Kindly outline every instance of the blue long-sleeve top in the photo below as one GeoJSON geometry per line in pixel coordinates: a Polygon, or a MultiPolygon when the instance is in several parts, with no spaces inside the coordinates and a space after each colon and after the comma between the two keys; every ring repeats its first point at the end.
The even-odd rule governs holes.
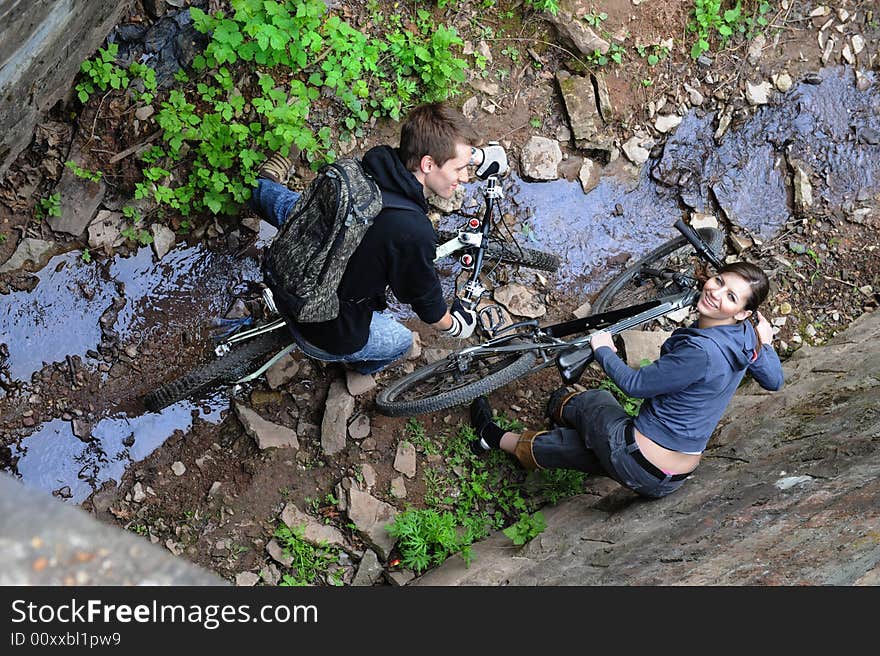
{"type": "Polygon", "coordinates": [[[771,345],[763,345],[759,350],[755,330],[747,321],[737,324],[700,329],[694,323],[691,327],[676,329],[663,344],[660,357],[651,364],[636,370],[629,367],[608,347],[601,347],[594,353],[597,360],[614,383],[628,396],[645,399],[634,422],[640,432],[665,448],[682,452],[699,453],[703,451],[734,393],[748,371],[764,390],[777,391],[783,386],[783,372],[778,356],[771,345]]]}

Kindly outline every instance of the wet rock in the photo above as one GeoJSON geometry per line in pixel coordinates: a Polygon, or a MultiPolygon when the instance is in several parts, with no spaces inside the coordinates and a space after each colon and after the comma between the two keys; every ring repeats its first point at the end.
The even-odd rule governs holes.
{"type": "Polygon", "coordinates": [[[266,371],[266,379],[270,388],[274,390],[294,379],[298,372],[300,367],[299,362],[288,353],[280,359],[266,371]]]}
{"type": "Polygon", "coordinates": [[[374,551],[367,549],[359,564],[357,572],[352,582],[352,586],[373,586],[381,577],[384,569],[374,551]]]}
{"type": "Polygon", "coordinates": [[[810,180],[810,176],[803,163],[796,161],[790,161],[793,171],[793,181],[794,199],[795,207],[802,212],[811,207],[813,203],[812,190],[812,186],[810,180]]]}
{"type": "Polygon", "coordinates": [[[682,117],[676,114],[660,114],[655,121],[654,126],[657,131],[664,134],[672,130],[680,124],[682,120],[682,117]]]}
{"type": "Polygon", "coordinates": [[[347,391],[345,380],[338,378],[333,381],[330,387],[327,398],[321,428],[321,444],[323,452],[327,455],[332,455],[344,449],[346,444],[347,424],[355,405],[355,398],[347,391]]]}
{"type": "Polygon", "coordinates": [[[235,402],[234,407],[237,415],[246,433],[253,438],[261,450],[273,448],[291,448],[298,451],[299,447],[297,432],[292,429],[270,422],[264,419],[253,410],[240,403],[235,402]]]}
{"type": "Polygon", "coordinates": [[[136,482],[132,488],[131,493],[131,500],[135,503],[142,503],[147,497],[144,487],[141,482],[136,482]]]}
{"type": "Polygon", "coordinates": [[[354,524],[358,532],[375,550],[381,560],[385,560],[396,543],[396,539],[390,535],[385,527],[389,524],[393,523],[398,513],[394,507],[359,490],[352,488],[348,493],[347,505],[349,518],[354,524]]]}
{"type": "Polygon", "coordinates": [[[750,44],[748,49],[747,56],[750,63],[754,64],[759,61],[766,43],[766,37],[762,34],[758,34],[750,44]]]}
{"type": "Polygon", "coordinates": [[[647,135],[643,134],[636,134],[623,144],[622,149],[627,158],[634,164],[638,165],[642,165],[649,159],[651,148],[655,145],[655,141],[647,135]]]}
{"type": "Polygon", "coordinates": [[[784,93],[788,91],[792,86],[793,82],[791,76],[786,72],[782,72],[771,77],[773,83],[778,91],[784,93]]]}
{"type": "Polygon", "coordinates": [[[113,212],[102,209],[88,225],[88,239],[89,247],[96,250],[103,248],[105,253],[109,255],[113,254],[113,248],[124,242],[125,238],[121,234],[125,220],[121,212],[113,212]]]}
{"type": "Polygon", "coordinates": [[[292,530],[297,529],[303,529],[302,539],[312,545],[319,546],[325,544],[337,547],[343,547],[347,544],[343,534],[333,526],[325,524],[317,519],[305,513],[291,503],[287,503],[282,510],[280,517],[281,521],[292,530]]]}
{"type": "Polygon", "coordinates": [[[354,417],[354,419],[348,424],[348,433],[351,438],[355,440],[361,440],[367,437],[371,433],[370,420],[368,415],[361,413],[354,417]]]}
{"type": "Polygon", "coordinates": [[[4,264],[0,265],[0,273],[4,273],[21,269],[27,261],[33,263],[34,270],[39,270],[47,263],[51,256],[52,251],[56,246],[56,242],[27,237],[21,240],[13,254],[4,264]]]}
{"type": "Polygon", "coordinates": [[[697,107],[701,106],[704,103],[705,99],[702,93],[697,89],[685,83],[684,87],[688,94],[688,98],[691,105],[697,107]]]}
{"type": "Polygon", "coordinates": [[[152,247],[158,259],[161,260],[171,249],[174,246],[176,237],[173,231],[166,226],[156,223],[152,223],[150,229],[153,239],[152,247]]]}
{"type": "Polygon", "coordinates": [[[90,422],[80,419],[72,419],[71,424],[73,434],[82,441],[87,442],[91,440],[92,436],[91,432],[92,428],[90,422]]]}
{"type": "Polygon", "coordinates": [[[219,493],[222,486],[222,483],[218,481],[214,481],[210,487],[207,494],[207,499],[212,499],[216,497],[219,493]]]}
{"type": "Polygon", "coordinates": [[[558,167],[562,159],[562,152],[558,143],[554,140],[536,135],[531,137],[527,143],[523,146],[520,157],[523,177],[533,180],[553,180],[558,179],[558,167]]]}
{"type": "Polygon", "coordinates": [[[747,81],[745,95],[749,104],[754,106],[766,104],[769,102],[769,96],[772,90],[771,82],[766,81],[756,84],[747,81]]]}
{"type": "Polygon", "coordinates": [[[369,374],[362,374],[352,370],[346,370],[346,377],[345,384],[349,394],[354,397],[361,395],[375,388],[376,384],[375,378],[369,374]]]}
{"type": "Polygon", "coordinates": [[[269,586],[276,586],[281,578],[281,574],[277,567],[274,563],[269,563],[260,570],[259,573],[260,578],[269,586]]]}
{"type": "Polygon", "coordinates": [[[860,128],[857,132],[856,137],[857,141],[862,144],[872,145],[876,145],[880,144],[880,131],[866,126],[860,128]]]}
{"type": "Polygon", "coordinates": [[[500,91],[500,87],[497,83],[488,81],[481,78],[475,78],[469,82],[469,85],[476,90],[489,96],[497,95],[500,91]]]}
{"type": "Polygon", "coordinates": [[[53,496],[64,499],[68,499],[72,497],[72,492],[70,486],[64,486],[60,488],[53,491],[52,494],[53,496]]]}
{"type": "Polygon", "coordinates": [[[517,283],[513,283],[495,289],[493,295],[495,300],[502,305],[514,315],[530,318],[537,318],[546,314],[546,307],[536,294],[522,285],[517,283]]]}
{"type": "Polygon", "coordinates": [[[744,235],[738,233],[730,234],[730,241],[735,251],[738,255],[754,245],[754,241],[750,238],[744,235]]]}
{"type": "Polygon", "coordinates": [[[820,85],[823,80],[821,74],[814,72],[806,73],[802,79],[803,83],[814,85],[820,85]]]}
{"type": "Polygon", "coordinates": [[[596,162],[588,158],[585,158],[578,173],[578,179],[585,194],[588,193],[597,186],[600,179],[600,165],[596,162]]]}
{"type": "Polygon", "coordinates": [[[409,442],[405,440],[398,444],[393,466],[395,470],[403,474],[409,478],[413,478],[416,473],[416,451],[414,446],[409,442]]]}
{"type": "Polygon", "coordinates": [[[614,112],[610,94],[604,74],[593,74],[592,78],[594,82],[600,115],[607,124],[614,119],[614,112]]]}

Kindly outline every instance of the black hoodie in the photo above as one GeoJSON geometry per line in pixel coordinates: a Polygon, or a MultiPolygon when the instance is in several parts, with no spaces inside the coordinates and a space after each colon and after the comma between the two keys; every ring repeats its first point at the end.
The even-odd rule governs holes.
{"type": "Polygon", "coordinates": [[[406,205],[407,207],[384,207],[349,260],[338,289],[340,312],[336,319],[318,323],[297,323],[296,328],[308,342],[325,351],[336,354],[349,354],[360,350],[367,342],[373,310],[381,311],[387,307],[385,296],[388,286],[397,299],[409,305],[423,322],[432,323],[439,321],[447,312],[440,281],[433,263],[436,249],[436,235],[427,214],[428,207],[421,183],[404,166],[395,149],[388,146],[379,146],[367,151],[362,161],[366,172],[373,177],[386,197],[385,204],[406,205]]]}

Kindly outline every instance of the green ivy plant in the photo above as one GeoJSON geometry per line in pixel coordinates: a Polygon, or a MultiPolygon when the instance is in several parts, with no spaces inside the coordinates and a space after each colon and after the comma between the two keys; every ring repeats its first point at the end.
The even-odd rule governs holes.
{"type": "Polygon", "coordinates": [[[546,527],[546,522],[542,513],[539,511],[531,515],[523,513],[517,522],[502,531],[516,546],[522,546],[541,533],[546,527]]]}
{"type": "Polygon", "coordinates": [[[61,217],[61,197],[60,192],[55,192],[44,198],[39,200],[35,209],[37,218],[57,217],[61,217]]]}

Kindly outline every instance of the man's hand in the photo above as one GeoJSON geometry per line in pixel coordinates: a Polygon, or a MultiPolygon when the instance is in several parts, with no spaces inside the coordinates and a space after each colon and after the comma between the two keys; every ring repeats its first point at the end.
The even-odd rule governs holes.
{"type": "Polygon", "coordinates": [[[476,162],[477,166],[475,173],[479,179],[484,180],[491,175],[502,175],[506,174],[509,168],[506,152],[497,142],[490,141],[486,147],[477,150],[476,159],[479,159],[479,153],[482,152],[482,161],[476,162]]]}
{"type": "Polygon", "coordinates": [[[601,346],[609,346],[616,354],[617,350],[612,341],[612,334],[609,332],[604,330],[595,333],[591,336],[590,341],[591,346],[594,352],[601,346]]]}
{"type": "Polygon", "coordinates": [[[447,329],[442,331],[444,334],[461,339],[466,339],[472,335],[476,326],[477,320],[476,312],[467,308],[463,305],[458,297],[455,297],[449,311],[452,321],[452,325],[447,329]]]}

